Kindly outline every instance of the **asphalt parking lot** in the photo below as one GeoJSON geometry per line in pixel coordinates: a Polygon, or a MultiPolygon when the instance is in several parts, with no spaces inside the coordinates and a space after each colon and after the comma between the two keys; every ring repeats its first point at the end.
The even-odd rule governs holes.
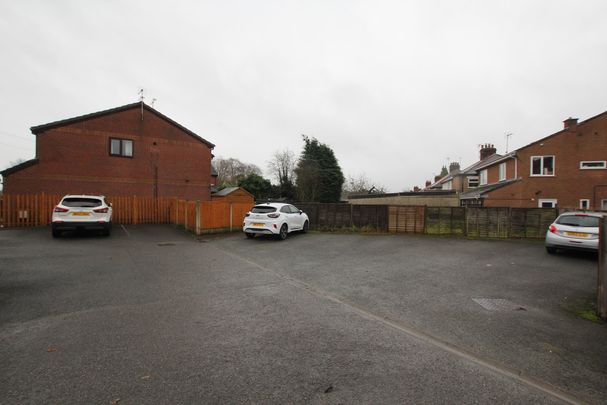
{"type": "Polygon", "coordinates": [[[576,254],[548,255],[539,241],[481,241],[401,235],[309,234],[291,235],[285,242],[266,238],[245,239],[242,234],[198,239],[170,226],[116,226],[111,237],[72,234],[54,241],[47,229],[0,230],[0,403],[174,404],[187,403],[607,403],[607,326],[576,317],[573,310],[592,298],[596,284],[596,257],[576,254]]]}

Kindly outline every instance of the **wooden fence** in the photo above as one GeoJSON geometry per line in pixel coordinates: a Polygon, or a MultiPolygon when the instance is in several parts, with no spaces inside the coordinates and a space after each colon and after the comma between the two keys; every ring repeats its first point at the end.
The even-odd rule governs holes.
{"type": "MultiPolygon", "coordinates": [[[[118,224],[176,224],[198,233],[220,230],[232,230],[241,226],[245,213],[251,209],[251,204],[245,203],[234,203],[219,201],[209,201],[201,202],[180,200],[175,198],[159,197],[161,198],[129,196],[106,197],[112,205],[113,211],[113,223],[118,224]]],[[[44,226],[50,224],[53,209],[63,196],[56,195],[37,194],[39,195],[0,195],[0,225],[7,227],[17,227],[44,226]]]]}
{"type": "Polygon", "coordinates": [[[381,205],[355,205],[344,203],[295,203],[296,207],[304,211],[309,216],[311,229],[325,230],[345,228],[366,228],[386,232],[388,228],[388,207],[381,205]]]}
{"type": "MultiPolygon", "coordinates": [[[[294,204],[308,214],[311,228],[319,230],[352,229],[367,229],[382,232],[465,236],[477,238],[543,238],[548,227],[558,214],[558,210],[554,208],[484,208],[368,205],[307,203],[294,204]]],[[[199,233],[222,230],[232,230],[240,228],[245,214],[251,208],[251,204],[219,201],[189,201],[173,198],[131,197],[107,197],[113,207],[115,224],[158,224],[169,223],[183,226],[188,230],[199,233]]],[[[62,196],[40,194],[36,195],[0,195],[0,225],[11,227],[49,225],[52,211],[62,196]]]]}
{"type": "Polygon", "coordinates": [[[419,234],[465,236],[476,238],[543,238],[548,227],[558,215],[558,210],[554,208],[481,208],[452,207],[402,206],[367,205],[304,203],[294,203],[297,207],[305,211],[309,216],[311,229],[332,230],[344,228],[367,228],[383,232],[398,233],[415,233],[419,234]]]}

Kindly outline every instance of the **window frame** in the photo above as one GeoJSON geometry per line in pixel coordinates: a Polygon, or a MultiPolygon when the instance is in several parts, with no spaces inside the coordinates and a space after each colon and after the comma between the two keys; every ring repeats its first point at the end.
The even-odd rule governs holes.
{"type": "Polygon", "coordinates": [[[602,170],[607,169],[607,161],[603,160],[590,160],[588,161],[580,161],[579,169],[583,170],[602,170]],[[603,163],[602,167],[586,167],[582,166],[586,163],[603,163]]]}
{"type": "Polygon", "coordinates": [[[134,158],[134,140],[126,138],[118,138],[110,137],[109,140],[109,155],[112,157],[134,158]],[[130,142],[131,146],[131,154],[129,155],[124,154],[124,146],[123,146],[125,141],[126,141],[130,142]],[[120,153],[112,153],[112,145],[113,141],[118,141],[120,146],[120,153]]]}
{"type": "Polygon", "coordinates": [[[580,199],[579,202],[579,208],[583,210],[589,210],[590,208],[590,199],[580,199]],[[586,203],[585,206],[584,208],[584,203],[586,203]]]}
{"type": "Polygon", "coordinates": [[[467,182],[468,188],[475,188],[479,187],[480,181],[480,176],[476,175],[478,176],[467,176],[467,182]],[[471,185],[471,179],[475,185],[471,185]]]}
{"type": "Polygon", "coordinates": [[[499,173],[499,181],[505,181],[507,177],[506,172],[507,174],[507,169],[506,162],[503,162],[499,164],[499,169],[498,167],[499,173]]]}
{"type": "Polygon", "coordinates": [[[544,199],[538,199],[538,208],[556,208],[557,204],[558,204],[558,200],[553,198],[548,198],[544,199]],[[542,204],[544,203],[550,203],[553,205],[550,207],[543,207],[542,204]]]}
{"type": "Polygon", "coordinates": [[[479,186],[482,186],[488,184],[488,170],[486,169],[484,169],[479,172],[479,186]]]}
{"type": "Polygon", "coordinates": [[[530,177],[555,177],[556,173],[556,159],[555,155],[536,155],[530,157],[530,177]],[[546,158],[552,158],[552,174],[541,174],[544,170],[544,159],[546,158]],[[534,158],[541,158],[540,174],[534,174],[533,171],[533,162],[534,158]]]}

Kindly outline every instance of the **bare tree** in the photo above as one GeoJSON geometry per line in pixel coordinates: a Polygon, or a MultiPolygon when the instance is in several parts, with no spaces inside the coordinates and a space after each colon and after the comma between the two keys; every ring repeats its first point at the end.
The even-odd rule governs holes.
{"type": "Polygon", "coordinates": [[[344,184],[343,188],[343,192],[345,195],[358,194],[366,194],[385,193],[386,191],[384,186],[373,182],[367,178],[365,174],[360,174],[356,177],[352,176],[348,176],[344,184]]]}
{"type": "Polygon", "coordinates": [[[280,186],[294,183],[296,160],[295,155],[291,150],[286,149],[282,151],[276,151],[272,156],[271,160],[267,162],[267,167],[272,176],[275,178],[280,186]]]}
{"type": "Polygon", "coordinates": [[[217,181],[217,185],[230,186],[235,186],[238,184],[238,180],[252,174],[262,175],[261,168],[253,164],[241,162],[240,160],[233,158],[219,158],[214,159],[213,164],[218,174],[217,181]]]}

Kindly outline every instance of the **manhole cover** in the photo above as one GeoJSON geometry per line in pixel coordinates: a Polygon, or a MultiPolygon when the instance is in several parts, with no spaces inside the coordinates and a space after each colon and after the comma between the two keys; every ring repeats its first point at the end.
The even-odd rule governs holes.
{"type": "Polygon", "coordinates": [[[525,308],[517,304],[511,302],[505,299],[480,298],[472,298],[473,301],[480,305],[485,309],[491,311],[506,311],[521,310],[525,310],[525,308]]]}

